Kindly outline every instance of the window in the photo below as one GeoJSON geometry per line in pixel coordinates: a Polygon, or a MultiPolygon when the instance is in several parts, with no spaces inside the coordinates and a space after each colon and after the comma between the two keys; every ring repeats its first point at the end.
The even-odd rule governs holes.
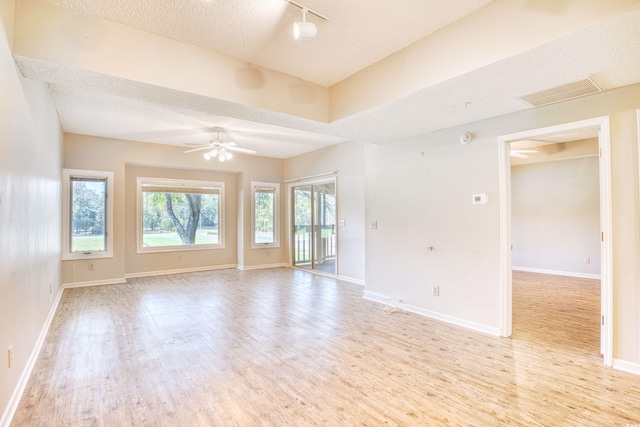
{"type": "Polygon", "coordinates": [[[252,182],[252,248],[279,247],[279,184],[270,183],[252,182]]]}
{"type": "Polygon", "coordinates": [[[216,182],[150,178],[138,177],[138,252],[149,252],[224,248],[223,215],[224,183],[216,182]]]}
{"type": "Polygon", "coordinates": [[[112,206],[111,197],[113,181],[113,173],[111,172],[63,169],[63,238],[62,259],[66,260],[96,258],[105,258],[112,257],[112,206]]]}

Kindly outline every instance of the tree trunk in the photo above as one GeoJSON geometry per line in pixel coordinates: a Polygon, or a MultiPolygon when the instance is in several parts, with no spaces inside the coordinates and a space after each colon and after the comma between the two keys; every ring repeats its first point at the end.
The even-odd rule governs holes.
{"type": "Polygon", "coordinates": [[[196,233],[199,223],[200,216],[201,212],[201,194],[186,194],[188,201],[190,209],[190,214],[189,219],[187,224],[186,233],[188,238],[189,244],[195,244],[196,233]]]}
{"type": "Polygon", "coordinates": [[[186,227],[182,224],[173,211],[173,207],[171,197],[171,193],[165,193],[166,205],[167,212],[176,227],[176,230],[184,245],[188,245],[195,244],[195,239],[201,211],[201,195],[197,194],[185,194],[188,202],[189,210],[189,218],[186,227]]]}

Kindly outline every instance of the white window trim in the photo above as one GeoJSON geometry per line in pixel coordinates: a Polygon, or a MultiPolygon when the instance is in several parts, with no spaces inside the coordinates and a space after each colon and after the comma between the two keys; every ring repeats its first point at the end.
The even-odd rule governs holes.
{"type": "Polygon", "coordinates": [[[256,182],[251,182],[251,190],[251,249],[275,248],[280,247],[280,189],[280,183],[256,182]],[[275,189],[274,218],[274,231],[275,241],[270,243],[257,243],[255,240],[255,195],[256,189],[261,187],[269,187],[275,189]]]}
{"type": "Polygon", "coordinates": [[[62,252],[61,256],[62,260],[98,259],[101,258],[113,258],[113,172],[109,171],[101,171],[70,169],[63,169],[63,184],[62,193],[63,201],[62,224],[62,252]],[[106,251],[70,252],[70,238],[71,204],[70,183],[71,177],[98,179],[106,179],[106,189],[107,193],[105,210],[106,232],[106,251]]]}
{"type": "Polygon", "coordinates": [[[137,199],[136,222],[137,248],[137,253],[150,253],[188,251],[192,251],[218,249],[225,249],[225,244],[224,231],[225,227],[224,212],[225,197],[224,196],[224,182],[204,181],[177,179],[161,178],[137,177],[137,199]],[[143,183],[161,184],[170,186],[211,187],[219,188],[218,225],[219,244],[184,245],[157,247],[143,247],[143,226],[142,219],[143,215],[142,202],[143,204],[142,189],[143,183]]]}

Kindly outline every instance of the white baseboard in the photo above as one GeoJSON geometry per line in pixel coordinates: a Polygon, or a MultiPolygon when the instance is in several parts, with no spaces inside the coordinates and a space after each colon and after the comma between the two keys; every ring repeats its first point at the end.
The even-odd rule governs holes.
{"type": "MultiPolygon", "coordinates": [[[[500,336],[501,332],[500,329],[462,319],[422,308],[403,303],[397,305],[404,310],[430,318],[463,327],[480,332],[495,336],[500,336]]],[[[391,297],[381,294],[365,290],[363,297],[366,299],[384,304],[391,297]]]]}
{"type": "Polygon", "coordinates": [[[28,381],[36,362],[49,330],[51,323],[56,312],[64,290],[64,287],[61,286],[51,307],[48,315],[25,367],[23,371],[0,421],[0,427],[9,427],[13,418],[25,389],[28,381]]]}
{"type": "Polygon", "coordinates": [[[591,279],[601,280],[601,274],[591,274],[587,273],[571,272],[555,270],[542,269],[525,267],[513,266],[512,270],[518,271],[538,273],[544,274],[564,276],[571,277],[591,279]]]}
{"type": "Polygon", "coordinates": [[[338,275],[337,278],[339,280],[348,282],[363,286],[365,286],[365,281],[360,279],[357,279],[347,276],[338,275]]]}
{"type": "Polygon", "coordinates": [[[92,286],[97,286],[113,284],[117,284],[126,283],[126,278],[118,278],[114,279],[109,279],[99,280],[80,282],[74,282],[61,284],[64,289],[68,288],[72,288],[92,286]]]}
{"type": "Polygon", "coordinates": [[[640,364],[638,364],[618,359],[614,359],[613,362],[613,367],[616,369],[638,375],[640,375],[640,364]]]}
{"type": "Polygon", "coordinates": [[[251,270],[266,269],[284,267],[290,267],[288,263],[276,263],[272,264],[268,264],[254,265],[249,266],[239,265],[238,264],[237,269],[245,271],[246,270],[251,270]]]}
{"type": "Polygon", "coordinates": [[[196,272],[208,271],[226,269],[233,269],[237,268],[237,264],[230,264],[226,265],[206,266],[201,267],[178,269],[167,270],[151,271],[147,272],[131,273],[125,274],[125,279],[157,276],[166,275],[196,272]]]}

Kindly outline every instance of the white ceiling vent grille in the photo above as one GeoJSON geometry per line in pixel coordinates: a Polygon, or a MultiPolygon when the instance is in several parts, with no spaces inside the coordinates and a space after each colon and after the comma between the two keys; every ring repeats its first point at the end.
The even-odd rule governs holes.
{"type": "Polygon", "coordinates": [[[536,107],[547,105],[598,93],[603,92],[603,88],[590,76],[582,79],[562,84],[558,86],[551,87],[541,91],[519,97],[520,100],[531,106],[536,107]]]}

